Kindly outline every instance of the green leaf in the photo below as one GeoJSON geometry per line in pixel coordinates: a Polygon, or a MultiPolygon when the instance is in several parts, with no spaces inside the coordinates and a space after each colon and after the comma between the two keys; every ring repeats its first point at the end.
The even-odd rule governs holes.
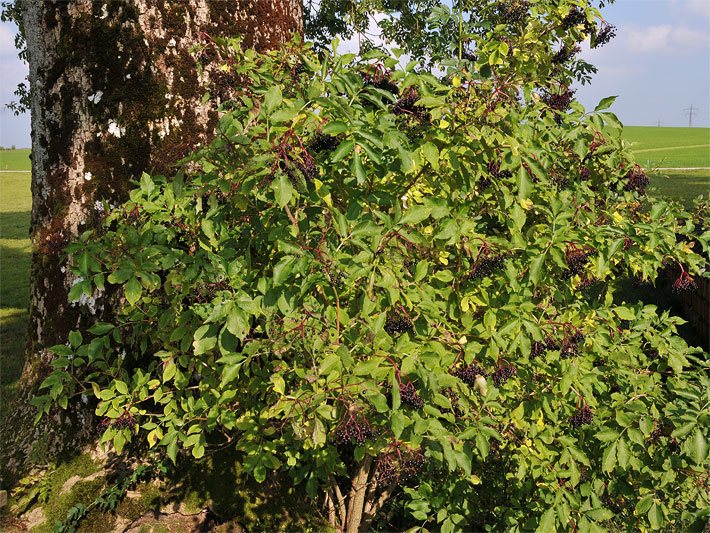
{"type": "Polygon", "coordinates": [[[283,100],[282,93],[280,86],[276,84],[270,87],[268,91],[266,92],[264,97],[263,108],[266,114],[270,115],[274,109],[275,109],[281,104],[283,100]]]}
{"type": "Polygon", "coordinates": [[[421,205],[414,205],[408,208],[399,223],[403,225],[408,224],[417,224],[421,222],[429,217],[431,212],[431,208],[421,205]]]}
{"type": "Polygon", "coordinates": [[[660,529],[663,523],[663,515],[661,510],[655,501],[650,508],[647,515],[652,529],[660,529]]]}
{"type": "Polygon", "coordinates": [[[116,381],[115,384],[116,391],[123,395],[127,395],[128,393],[128,388],[126,383],[122,381],[116,381]]]}
{"type": "Polygon", "coordinates": [[[694,461],[699,465],[703,463],[707,457],[708,451],[707,443],[703,432],[700,427],[697,427],[695,431],[694,436],[692,442],[692,452],[691,454],[694,461]]]}
{"type": "Polygon", "coordinates": [[[330,121],[322,130],[322,134],[334,136],[344,132],[348,130],[348,126],[345,122],[339,121],[330,121]]]}
{"type": "Polygon", "coordinates": [[[299,110],[295,108],[285,108],[277,111],[271,115],[270,120],[275,123],[278,123],[291,121],[299,114],[299,110]]]}
{"type": "Polygon", "coordinates": [[[351,164],[351,171],[356,178],[358,184],[361,185],[367,181],[367,175],[363,166],[359,153],[355,150],[351,164]]]}
{"type": "Polygon", "coordinates": [[[605,449],[603,455],[602,464],[602,468],[604,472],[612,472],[616,464],[616,452],[617,450],[616,443],[615,443],[605,449]]]}
{"type": "Polygon", "coordinates": [[[603,98],[595,108],[594,111],[597,112],[607,109],[613,105],[613,104],[618,97],[618,95],[614,96],[611,96],[603,98]]]}
{"type": "Polygon", "coordinates": [[[331,163],[335,163],[340,161],[352,152],[355,144],[353,140],[349,139],[342,142],[334,152],[331,158],[331,163]]]}
{"type": "Polygon", "coordinates": [[[131,277],[125,285],[125,295],[126,299],[131,305],[135,305],[141,297],[142,291],[142,286],[136,277],[131,277]]]}
{"type": "Polygon", "coordinates": [[[277,179],[272,182],[272,188],[274,191],[274,196],[277,204],[281,207],[283,207],[288,204],[294,195],[294,189],[289,180],[283,173],[280,173],[277,179]]]}
{"type": "Polygon", "coordinates": [[[550,533],[558,531],[556,527],[557,514],[554,507],[550,507],[542,516],[540,522],[535,532],[542,533],[550,533]]]}
{"type": "Polygon", "coordinates": [[[530,280],[533,285],[537,285],[541,276],[542,268],[544,264],[546,253],[543,253],[533,259],[530,264],[530,280]]]}

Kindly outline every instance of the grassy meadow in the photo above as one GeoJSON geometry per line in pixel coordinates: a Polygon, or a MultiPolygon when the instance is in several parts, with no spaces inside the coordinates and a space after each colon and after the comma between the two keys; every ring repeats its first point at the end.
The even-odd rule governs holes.
{"type": "Polygon", "coordinates": [[[31,170],[30,157],[30,149],[7,150],[0,150],[0,170],[31,170]]]}
{"type": "Polygon", "coordinates": [[[639,163],[648,169],[657,168],[673,168],[710,167],[710,128],[682,128],[636,127],[624,127],[624,137],[629,144],[639,163]]]}
{"type": "MultiPolygon", "coordinates": [[[[26,340],[28,317],[29,274],[30,270],[31,254],[29,235],[31,201],[29,172],[9,172],[4,169],[0,174],[0,398],[5,399],[13,392],[12,388],[22,369],[24,348],[26,340]]],[[[27,166],[29,150],[14,155],[11,151],[0,151],[0,162],[17,167],[27,166]]]]}

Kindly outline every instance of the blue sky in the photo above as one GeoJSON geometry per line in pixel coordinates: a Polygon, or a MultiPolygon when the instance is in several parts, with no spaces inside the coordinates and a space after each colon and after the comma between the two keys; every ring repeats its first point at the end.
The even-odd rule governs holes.
{"type": "MultiPolygon", "coordinates": [[[[577,97],[587,108],[593,108],[600,99],[610,95],[620,95],[612,109],[626,125],[656,125],[659,120],[662,126],[687,126],[689,120],[683,111],[691,105],[697,108],[693,121],[694,126],[710,127],[710,0],[618,0],[616,4],[607,7],[602,11],[606,19],[618,27],[617,37],[604,47],[594,50],[585,49],[582,56],[600,69],[590,85],[578,88],[577,97]]],[[[0,105],[0,145],[23,147],[30,145],[30,120],[28,115],[15,117],[3,105],[14,99],[13,92],[26,75],[27,67],[17,57],[13,42],[16,28],[8,23],[0,23],[0,105]]]]}

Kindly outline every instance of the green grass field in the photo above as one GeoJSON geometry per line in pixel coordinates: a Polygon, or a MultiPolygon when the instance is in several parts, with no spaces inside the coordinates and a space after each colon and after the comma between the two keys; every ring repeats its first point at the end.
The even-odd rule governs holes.
{"type": "Polygon", "coordinates": [[[0,170],[31,170],[30,155],[30,149],[19,149],[17,150],[0,150],[0,170]]]}
{"type": "Polygon", "coordinates": [[[624,128],[623,136],[628,142],[639,163],[649,169],[660,167],[665,168],[710,167],[710,128],[677,128],[637,127],[631,126],[624,128]]]}
{"type": "MultiPolygon", "coordinates": [[[[29,172],[1,172],[0,177],[0,394],[4,403],[13,393],[13,386],[20,374],[23,363],[23,354],[27,335],[28,315],[29,277],[31,258],[31,250],[28,232],[30,223],[31,197],[29,172]]],[[[28,166],[28,150],[17,153],[1,150],[0,155],[2,163],[22,168],[28,166]]]]}

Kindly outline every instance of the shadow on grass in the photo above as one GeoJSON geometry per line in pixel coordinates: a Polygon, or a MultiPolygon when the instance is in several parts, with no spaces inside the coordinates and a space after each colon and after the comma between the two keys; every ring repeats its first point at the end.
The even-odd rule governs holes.
{"type": "Polygon", "coordinates": [[[24,211],[22,212],[0,212],[0,238],[4,239],[23,240],[29,240],[29,231],[31,216],[29,211],[24,211]]]}

